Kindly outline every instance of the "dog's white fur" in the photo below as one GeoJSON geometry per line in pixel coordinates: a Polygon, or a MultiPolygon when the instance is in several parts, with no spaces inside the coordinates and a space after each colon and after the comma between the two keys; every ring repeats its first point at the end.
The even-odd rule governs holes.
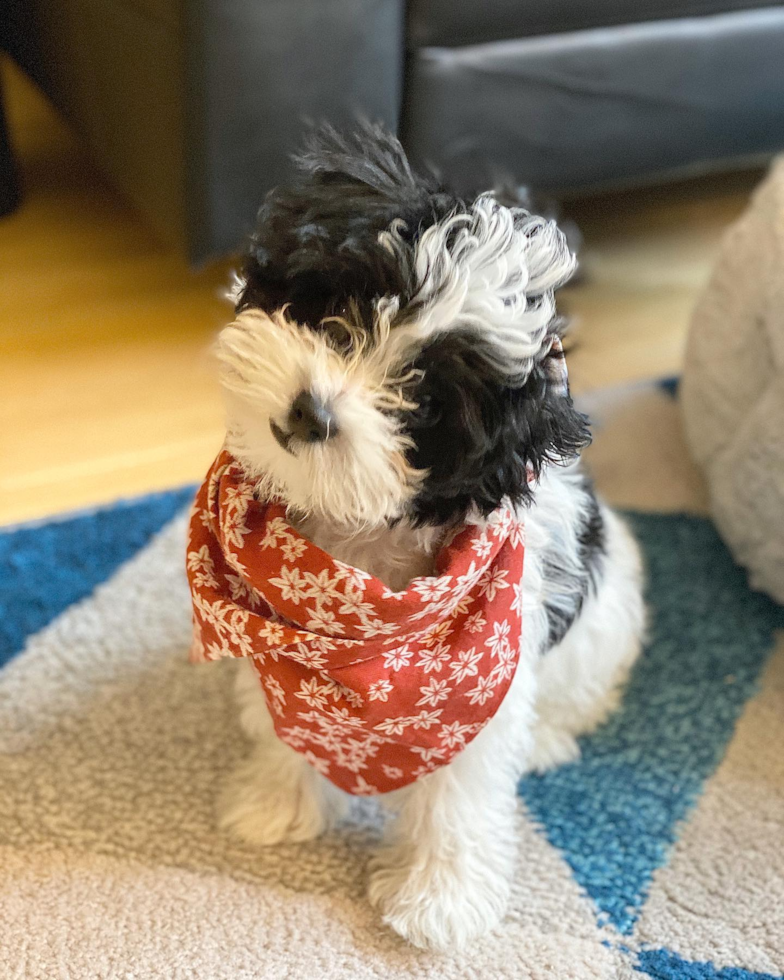
{"type": "MultiPolygon", "coordinates": [[[[441,532],[388,521],[403,514],[422,477],[405,462],[406,440],[387,408],[403,401],[399,374],[414,348],[430,335],[456,324],[493,339],[500,363],[523,375],[529,370],[553,314],[551,289],[569,274],[574,263],[553,225],[517,220],[489,198],[479,198],[471,213],[435,226],[424,233],[413,260],[424,296],[432,296],[414,323],[389,326],[397,311],[394,297],[377,303],[374,344],[345,357],[324,336],[289,323],[284,310],[275,316],[248,310],[224,331],[218,348],[229,413],[227,447],[259,482],[261,493],[282,495],[300,517],[301,531],[334,556],[373,574],[398,591],[416,576],[430,573],[441,532]],[[269,419],[281,423],[297,393],[306,387],[333,406],[343,437],[285,452],[270,433],[269,419]]],[[[503,915],[514,869],[516,785],[523,772],[544,769],[578,757],[576,736],[597,727],[617,703],[619,690],[639,650],[644,618],[638,548],[617,516],[602,508],[606,537],[602,571],[561,643],[546,652],[549,628],[545,600],[557,604],[564,579],[555,586],[546,573],[544,555],[556,553],[566,574],[581,562],[578,532],[589,503],[577,464],[547,467],[536,487],[533,505],[525,509],[526,548],[523,584],[523,650],[513,684],[495,718],[451,763],[381,801],[397,813],[389,839],[372,864],[368,897],[391,927],[416,945],[442,949],[461,946],[497,924],[503,915]]],[[[241,663],[237,686],[242,726],[255,745],[251,756],[233,776],[220,801],[220,825],[259,846],[312,839],[343,814],[346,798],[300,754],[277,739],[253,665],[241,663]]],[[[383,240],[390,249],[399,248],[393,226],[383,240]]]]}
{"type": "MultiPolygon", "coordinates": [[[[473,742],[448,765],[400,792],[380,798],[398,813],[391,839],[373,863],[368,896],[390,926],[414,944],[442,949],[460,946],[496,925],[504,913],[515,863],[516,784],[524,771],[545,769],[579,756],[576,736],[596,728],[617,704],[619,691],[638,653],[643,624],[640,563],[636,545],[619,519],[606,508],[603,513],[608,533],[604,575],[595,594],[589,594],[582,611],[562,642],[541,657],[548,629],[543,603],[546,587],[540,561],[554,535],[571,550],[577,546],[564,513],[575,506],[574,472],[553,469],[541,482],[535,504],[526,512],[526,550],[523,586],[523,651],[514,681],[499,712],[473,742]]],[[[306,758],[277,739],[253,665],[241,663],[237,684],[242,726],[257,747],[233,778],[220,803],[220,825],[259,846],[311,839],[335,822],[345,810],[345,796],[308,764],[306,758]]],[[[387,550],[379,533],[354,537],[344,548],[331,530],[320,535],[311,524],[310,534],[316,543],[398,588],[402,580],[421,574],[430,563],[430,550],[408,550],[415,540],[393,530],[387,550]]]]}

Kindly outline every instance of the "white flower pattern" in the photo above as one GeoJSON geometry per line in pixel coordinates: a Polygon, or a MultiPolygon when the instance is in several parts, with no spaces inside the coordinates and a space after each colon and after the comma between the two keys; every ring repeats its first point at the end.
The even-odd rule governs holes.
{"type": "Polygon", "coordinates": [[[422,666],[426,674],[433,671],[440,672],[445,664],[449,662],[451,654],[448,646],[442,643],[432,649],[425,649],[421,651],[421,655],[415,666],[422,666]]]}
{"type": "Polygon", "coordinates": [[[369,700],[373,700],[388,701],[389,695],[393,689],[393,685],[386,679],[382,679],[373,682],[369,685],[368,692],[368,696],[369,700]]]}
{"type": "Polygon", "coordinates": [[[493,623],[493,634],[485,640],[485,645],[489,647],[491,652],[492,658],[496,656],[499,648],[505,643],[508,647],[511,627],[509,621],[505,619],[493,623]]]}
{"type": "Polygon", "coordinates": [[[297,605],[308,596],[307,584],[298,568],[290,568],[286,566],[282,566],[278,577],[268,579],[269,583],[280,591],[281,598],[285,601],[289,601],[297,605]]]}
{"type": "Polygon", "coordinates": [[[420,687],[421,698],[416,702],[416,706],[425,705],[436,706],[441,700],[447,700],[453,688],[447,687],[447,680],[439,680],[432,676],[428,685],[420,687]]]}
{"type": "Polygon", "coordinates": [[[383,664],[384,668],[391,669],[396,672],[409,665],[413,653],[407,645],[400,648],[397,648],[391,651],[385,651],[383,654],[383,664]]]}
{"type": "Polygon", "coordinates": [[[475,647],[471,647],[468,651],[459,651],[455,660],[450,664],[451,672],[450,680],[458,684],[462,683],[467,677],[478,675],[479,669],[478,665],[484,655],[481,651],[477,652],[475,647]]]}

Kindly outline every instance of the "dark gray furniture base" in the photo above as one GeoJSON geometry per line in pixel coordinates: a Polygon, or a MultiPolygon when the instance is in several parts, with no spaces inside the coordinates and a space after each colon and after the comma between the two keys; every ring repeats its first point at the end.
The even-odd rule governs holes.
{"type": "Polygon", "coordinates": [[[644,183],[756,161],[784,148],[784,6],[755,0],[305,0],[6,0],[10,28],[0,42],[45,90],[77,128],[94,158],[161,236],[197,263],[237,247],[250,228],[266,191],[289,173],[289,158],[310,123],[327,120],[342,128],[361,114],[396,128],[414,160],[435,164],[465,192],[482,189],[500,178],[554,193],[587,194],[598,188],[644,183]]]}
{"type": "Polygon", "coordinates": [[[1,81],[0,83],[0,217],[11,213],[18,205],[20,196],[18,180],[12,152],[11,144],[5,117],[1,81]]]}

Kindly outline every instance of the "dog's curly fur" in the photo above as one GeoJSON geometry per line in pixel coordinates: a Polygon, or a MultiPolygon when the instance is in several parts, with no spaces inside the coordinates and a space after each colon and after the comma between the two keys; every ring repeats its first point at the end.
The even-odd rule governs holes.
{"type": "MultiPolygon", "coordinates": [[[[553,293],[573,272],[575,261],[555,224],[501,203],[489,193],[467,203],[411,169],[397,139],[368,125],[346,137],[324,129],[299,159],[299,177],[269,193],[236,284],[236,319],[221,334],[218,351],[228,410],[227,446],[265,494],[281,496],[303,532],[335,556],[373,573],[397,589],[430,570],[443,535],[472,512],[487,514],[507,499],[525,513],[527,541],[523,593],[523,650],[515,680],[498,714],[456,760],[386,801],[399,813],[389,843],[374,862],[369,894],[389,925],[414,943],[440,948],[463,944],[496,924],[503,914],[515,858],[515,785],[521,773],[577,757],[576,735],[598,725],[616,703],[618,690],[638,652],[644,620],[638,551],[620,521],[597,500],[576,459],[589,439],[587,423],[548,368],[560,328],[553,293]],[[314,398],[330,422],[317,438],[300,438],[292,407],[303,392],[314,398]]],[[[300,756],[275,738],[255,672],[238,678],[242,724],[257,744],[253,756],[232,779],[221,802],[222,825],[261,844],[314,837],[342,811],[341,795],[300,756]]]]}

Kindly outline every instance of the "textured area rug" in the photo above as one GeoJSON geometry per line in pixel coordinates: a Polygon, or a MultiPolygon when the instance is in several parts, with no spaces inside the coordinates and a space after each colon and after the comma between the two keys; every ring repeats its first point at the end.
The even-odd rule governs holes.
{"type": "Polygon", "coordinates": [[[776,637],[784,622],[783,610],[751,591],[704,515],[704,492],[683,451],[675,402],[665,388],[649,386],[601,395],[587,405],[597,421],[597,440],[588,457],[604,495],[627,510],[645,551],[649,574],[650,638],[616,717],[583,743],[582,760],[521,784],[519,865],[508,915],[500,928],[459,957],[415,951],[381,927],[362,896],[368,855],[381,830],[373,803],[359,803],[346,824],[319,842],[259,852],[234,842],[214,829],[213,801],[222,776],[244,752],[230,697],[231,664],[188,666],[189,606],[182,566],[186,490],[144,499],[92,514],[0,534],[0,854],[0,978],[61,978],[203,978],[207,980],[355,978],[494,978],[573,980],[628,980],[634,977],[746,980],[784,977],[784,645],[776,637]]]}

